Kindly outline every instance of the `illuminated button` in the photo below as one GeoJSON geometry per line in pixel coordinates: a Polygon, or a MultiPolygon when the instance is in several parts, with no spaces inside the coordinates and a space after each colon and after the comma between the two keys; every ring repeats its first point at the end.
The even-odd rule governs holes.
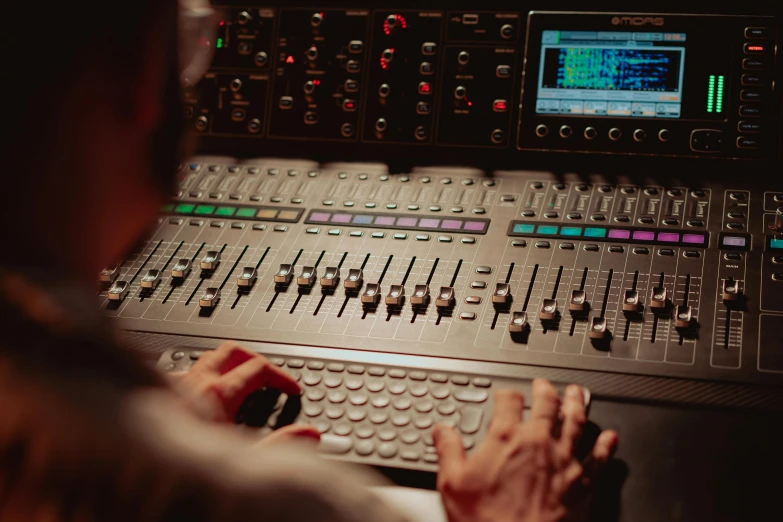
{"type": "Polygon", "coordinates": [[[740,91],[740,99],[743,101],[762,101],[762,93],[760,90],[752,89],[744,89],[740,91]]]}
{"type": "Polygon", "coordinates": [[[200,205],[196,206],[193,212],[196,215],[210,215],[214,213],[217,207],[210,205],[200,205]]]}
{"type": "Polygon", "coordinates": [[[509,78],[511,75],[511,67],[508,65],[498,65],[496,68],[496,76],[499,78],[509,78]]]}
{"type": "Polygon", "coordinates": [[[403,240],[407,239],[408,235],[405,233],[396,233],[393,235],[393,239],[398,240],[403,240]]]}
{"type": "Polygon", "coordinates": [[[744,133],[758,133],[762,131],[762,126],[760,122],[748,121],[740,121],[738,124],[738,131],[744,133]]]}
{"type": "Polygon", "coordinates": [[[762,147],[761,138],[755,137],[741,136],[737,138],[736,144],[738,148],[751,149],[757,149],[762,147]]]}
{"type": "Polygon", "coordinates": [[[363,42],[360,40],[352,40],[349,44],[349,52],[353,53],[354,54],[361,53],[363,49],[363,42]]]}
{"type": "Polygon", "coordinates": [[[508,101],[503,99],[498,99],[493,102],[493,111],[499,113],[506,113],[509,107],[508,101]]]}
{"type": "Polygon", "coordinates": [[[591,140],[596,138],[598,134],[597,130],[593,127],[586,127],[583,134],[586,139],[591,140]]]}
{"type": "Polygon", "coordinates": [[[357,106],[357,102],[355,100],[349,99],[344,99],[342,105],[343,111],[348,112],[352,112],[356,111],[357,106]]]}
{"type": "Polygon", "coordinates": [[[622,132],[617,128],[612,128],[611,130],[610,128],[608,135],[610,139],[610,140],[615,141],[619,140],[622,136],[622,132]]]}
{"type": "Polygon", "coordinates": [[[606,237],[608,231],[604,228],[593,227],[589,227],[585,229],[584,234],[585,237],[590,237],[601,238],[606,237]]]}
{"type": "Polygon", "coordinates": [[[432,206],[428,207],[428,210],[432,212],[440,212],[442,209],[440,205],[430,205],[432,206]]]}
{"type": "Polygon", "coordinates": [[[548,128],[546,125],[540,124],[536,127],[535,131],[536,137],[537,135],[540,139],[541,138],[545,137],[548,133],[548,128]]]}
{"type": "Polygon", "coordinates": [[[244,267],[241,273],[237,279],[237,286],[242,287],[252,287],[257,279],[257,269],[252,266],[248,267],[244,267]]]}
{"type": "Polygon", "coordinates": [[[408,205],[407,208],[410,211],[416,211],[420,209],[420,206],[415,204],[410,204],[412,205],[408,205]]]}
{"type": "Polygon", "coordinates": [[[582,228],[580,227],[562,227],[560,231],[560,234],[564,236],[580,236],[582,232],[582,228]]]}
{"type": "Polygon", "coordinates": [[[768,28],[764,27],[745,27],[744,34],[745,38],[752,39],[762,39],[768,37],[768,28]]]}
{"type": "Polygon", "coordinates": [[[743,117],[761,117],[762,113],[762,110],[760,106],[752,105],[743,105],[739,107],[739,115],[743,117]]]}
{"type": "Polygon", "coordinates": [[[748,70],[758,70],[766,68],[767,63],[765,59],[761,57],[757,57],[755,58],[744,58],[742,61],[742,65],[743,69],[748,70]]]}
{"type": "Polygon", "coordinates": [[[550,226],[540,225],[542,226],[538,226],[536,231],[538,234],[545,235],[556,235],[558,232],[559,228],[556,226],[550,226]]]}
{"type": "Polygon", "coordinates": [[[266,224],[262,224],[258,223],[256,224],[254,224],[252,228],[253,228],[254,231],[261,231],[266,230],[266,224]]]}
{"type": "Polygon", "coordinates": [[[334,236],[338,236],[342,234],[342,230],[338,228],[332,228],[334,229],[329,229],[327,232],[328,235],[334,236]]]}
{"type": "Polygon", "coordinates": [[[434,55],[436,52],[437,47],[436,43],[432,42],[426,42],[422,44],[421,51],[423,55],[434,55]]]}
{"type": "Polygon", "coordinates": [[[432,75],[434,71],[434,69],[432,63],[428,62],[422,62],[419,68],[420,74],[425,75],[432,75]]]}
{"type": "Polygon", "coordinates": [[[744,54],[761,54],[765,53],[766,49],[765,45],[758,43],[751,43],[749,42],[744,44],[743,48],[744,54]]]}
{"type": "Polygon", "coordinates": [[[418,93],[421,95],[430,95],[432,92],[432,87],[430,83],[428,82],[420,82],[418,85],[418,93]]]}

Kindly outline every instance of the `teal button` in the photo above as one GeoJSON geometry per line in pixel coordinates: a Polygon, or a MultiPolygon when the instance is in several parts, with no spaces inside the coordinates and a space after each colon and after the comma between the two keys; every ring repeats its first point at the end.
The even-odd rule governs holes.
{"type": "Polygon", "coordinates": [[[582,228],[580,227],[562,227],[560,234],[564,236],[580,236],[582,232],[582,228]]]}
{"type": "Polygon", "coordinates": [[[226,216],[228,217],[233,216],[236,211],[237,210],[233,207],[220,207],[216,210],[215,215],[218,216],[226,216]]]}
{"type": "Polygon", "coordinates": [[[559,227],[558,226],[554,226],[540,225],[537,229],[537,233],[543,235],[556,235],[558,232],[559,227]]]}
{"type": "Polygon", "coordinates": [[[515,224],[513,228],[513,232],[516,233],[531,234],[535,231],[535,226],[531,224],[515,224]]]}
{"type": "Polygon", "coordinates": [[[604,228],[594,227],[587,227],[584,232],[584,236],[587,237],[601,238],[606,237],[608,231],[604,228]]]}
{"type": "Polygon", "coordinates": [[[769,245],[770,249],[783,249],[783,239],[776,238],[772,238],[769,245]]]}
{"type": "Polygon", "coordinates": [[[195,207],[195,205],[191,204],[181,204],[177,206],[176,205],[175,212],[177,213],[184,214],[188,214],[192,213],[195,207]]]}
{"type": "Polygon", "coordinates": [[[194,213],[194,214],[199,215],[209,215],[213,214],[216,208],[215,206],[209,205],[200,205],[195,208],[194,213]]]}
{"type": "Polygon", "coordinates": [[[166,204],[161,207],[161,212],[167,213],[170,212],[174,211],[175,205],[173,204],[166,204]]]}
{"type": "Polygon", "coordinates": [[[241,208],[237,210],[236,215],[238,217],[245,217],[243,218],[255,217],[256,213],[256,209],[254,208],[241,208]]]}

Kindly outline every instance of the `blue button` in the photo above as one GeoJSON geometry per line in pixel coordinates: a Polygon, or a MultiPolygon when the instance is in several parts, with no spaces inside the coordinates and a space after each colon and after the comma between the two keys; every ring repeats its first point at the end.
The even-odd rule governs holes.
{"type": "Polygon", "coordinates": [[[783,239],[775,238],[771,238],[770,241],[769,247],[772,249],[783,249],[783,239]]]}
{"type": "Polygon", "coordinates": [[[605,228],[593,227],[589,227],[585,229],[584,234],[585,237],[592,237],[601,238],[606,237],[607,231],[605,228]]]}
{"type": "Polygon", "coordinates": [[[370,224],[374,218],[374,216],[366,215],[357,215],[353,217],[353,223],[358,224],[370,224]]]}
{"type": "Polygon", "coordinates": [[[535,226],[531,224],[515,224],[513,228],[513,232],[516,233],[532,234],[535,230],[535,226]]]}
{"type": "Polygon", "coordinates": [[[537,233],[543,235],[556,235],[558,232],[558,227],[556,226],[552,226],[540,225],[537,229],[537,233]]]}
{"type": "Polygon", "coordinates": [[[580,227],[563,227],[560,232],[561,235],[566,236],[580,236],[582,232],[582,228],[580,227]]]}

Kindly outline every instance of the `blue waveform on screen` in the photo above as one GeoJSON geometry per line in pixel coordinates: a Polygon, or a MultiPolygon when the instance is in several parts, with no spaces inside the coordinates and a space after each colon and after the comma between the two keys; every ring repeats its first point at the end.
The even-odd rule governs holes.
{"type": "Polygon", "coordinates": [[[584,48],[559,48],[556,86],[560,88],[643,91],[667,91],[676,90],[678,86],[679,66],[679,51],[668,51],[628,49],[584,48]]]}

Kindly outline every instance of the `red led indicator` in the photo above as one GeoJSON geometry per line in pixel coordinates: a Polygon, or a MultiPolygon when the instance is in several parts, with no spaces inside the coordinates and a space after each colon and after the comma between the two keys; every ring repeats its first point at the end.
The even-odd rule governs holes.
{"type": "Polygon", "coordinates": [[[225,21],[223,20],[222,19],[219,23],[219,24],[221,27],[225,25],[225,21]]]}
{"type": "Polygon", "coordinates": [[[473,103],[470,101],[468,101],[467,104],[469,107],[472,107],[473,103]]]}
{"type": "Polygon", "coordinates": [[[419,84],[419,92],[423,94],[429,94],[431,91],[431,87],[429,83],[423,82],[419,84]]]}
{"type": "Polygon", "coordinates": [[[496,112],[506,112],[508,109],[508,103],[504,100],[496,100],[493,105],[493,110],[496,112]]]}
{"type": "Polygon", "coordinates": [[[760,45],[751,45],[747,47],[748,50],[754,52],[762,52],[764,51],[764,47],[760,45]]]}
{"type": "Polygon", "coordinates": [[[313,85],[318,86],[321,84],[321,80],[313,80],[313,85]]]}
{"type": "Polygon", "coordinates": [[[345,109],[350,110],[356,109],[355,108],[355,103],[352,101],[346,101],[344,105],[345,109]]]}
{"type": "Polygon", "coordinates": [[[287,64],[293,64],[294,62],[294,57],[289,55],[285,60],[287,64]]]}

